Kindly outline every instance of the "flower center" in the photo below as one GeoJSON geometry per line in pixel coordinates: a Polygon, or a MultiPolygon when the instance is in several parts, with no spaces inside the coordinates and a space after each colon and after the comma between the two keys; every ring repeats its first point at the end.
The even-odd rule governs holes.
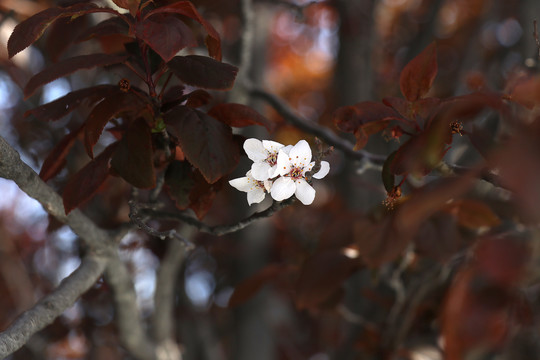
{"type": "Polygon", "coordinates": [[[302,178],[303,178],[303,169],[299,167],[292,167],[288,175],[286,175],[290,177],[294,180],[298,180],[302,178]]]}
{"type": "Polygon", "coordinates": [[[277,153],[273,152],[271,153],[269,153],[267,158],[264,160],[271,166],[275,166],[277,162],[277,157],[278,157],[277,153]]]}

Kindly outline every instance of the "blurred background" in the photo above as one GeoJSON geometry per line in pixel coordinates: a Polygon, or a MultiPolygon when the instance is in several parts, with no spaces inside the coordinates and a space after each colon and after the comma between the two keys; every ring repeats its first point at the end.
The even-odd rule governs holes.
{"type": "MultiPolygon", "coordinates": [[[[430,243],[421,254],[412,247],[398,260],[374,270],[363,265],[350,243],[360,230],[358,219],[379,211],[387,194],[380,179],[380,167],[347,158],[338,150],[325,159],[331,163],[330,175],[314,184],[318,194],[312,206],[296,204],[241,231],[220,237],[199,233],[191,235],[198,247],[186,258],[175,281],[175,336],[183,351],[183,359],[233,359],[237,360],[306,359],[312,360],[385,359],[443,360],[444,339],[441,335],[441,312],[455,269],[443,274],[443,265],[465,250],[473,236],[467,231],[453,234],[454,244],[430,243]]],[[[255,85],[283,98],[303,118],[333,129],[332,112],[340,106],[400,95],[399,74],[404,65],[433,41],[437,41],[439,72],[429,96],[447,97],[485,88],[501,91],[520,73],[538,71],[538,50],[533,33],[533,22],[540,14],[540,2],[534,0],[369,0],[289,1],[253,0],[254,23],[249,74],[245,74],[255,85]]],[[[123,42],[113,35],[65,47],[77,31],[104,19],[100,13],[55,23],[35,45],[8,60],[5,43],[17,23],[46,8],[71,4],[77,1],[27,0],[0,0],[0,134],[21,153],[22,159],[37,172],[55,144],[86,117],[90,109],[84,107],[60,120],[47,124],[23,115],[25,111],[81,88],[99,84],[115,84],[127,74],[122,68],[85,70],[52,82],[27,100],[21,90],[31,76],[50,63],[76,54],[117,51],[123,42]]],[[[0,329],[6,328],[15,317],[53,289],[79,265],[82,248],[72,231],[48,216],[38,204],[20,191],[14,183],[0,178],[0,329]]],[[[120,345],[115,326],[111,293],[102,280],[59,318],[9,359],[131,359],[120,345]]],[[[121,257],[130,266],[142,316],[149,320],[154,309],[157,272],[170,244],[134,231],[121,242],[121,257]]],[[[192,0],[196,7],[221,35],[225,63],[239,64],[241,60],[243,21],[241,0],[218,1],[192,0]]],[[[129,186],[115,177],[82,209],[103,228],[115,228],[128,221],[129,186]]],[[[233,223],[270,205],[270,199],[248,208],[245,195],[224,184],[203,221],[213,225],[233,223]]],[[[293,144],[303,138],[313,141],[313,137],[289,125],[274,110],[260,100],[247,97],[242,100],[278,124],[271,135],[261,127],[242,128],[241,135],[293,144]]],[[[499,342],[469,359],[497,359],[540,358],[536,332],[512,342],[499,342]]],[[[60,191],[69,178],[89,160],[81,143],[77,143],[68,157],[67,167],[48,184],[60,191]]],[[[454,163],[469,163],[478,156],[465,141],[455,143],[447,158],[454,163]]],[[[367,150],[386,156],[400,144],[377,136],[369,141],[367,150]]],[[[245,157],[230,178],[242,177],[250,163],[245,157]]],[[[237,88],[227,94],[215,94],[215,100],[238,99],[237,88]]],[[[103,135],[99,146],[105,146],[113,139],[103,135]]],[[[154,226],[166,228],[176,224],[155,222],[154,226]]],[[[131,77],[132,84],[144,87],[131,77]]]]}

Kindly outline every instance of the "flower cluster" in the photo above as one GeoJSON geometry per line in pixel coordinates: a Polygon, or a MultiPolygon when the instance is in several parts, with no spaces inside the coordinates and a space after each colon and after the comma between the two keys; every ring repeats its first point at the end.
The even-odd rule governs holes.
{"type": "MultiPolygon", "coordinates": [[[[307,182],[306,175],[314,166],[315,162],[311,162],[312,156],[311,148],[305,140],[301,140],[295,145],[283,145],[277,142],[266,140],[261,141],[253,138],[245,140],[244,149],[248,157],[253,163],[246,176],[229,181],[230,185],[241,191],[246,192],[248,204],[260,203],[268,192],[275,201],[283,201],[294,195],[306,206],[314,201],[316,190],[307,182]]],[[[327,175],[330,167],[328,162],[320,161],[320,171],[311,176],[316,179],[321,179],[327,175]]]]}

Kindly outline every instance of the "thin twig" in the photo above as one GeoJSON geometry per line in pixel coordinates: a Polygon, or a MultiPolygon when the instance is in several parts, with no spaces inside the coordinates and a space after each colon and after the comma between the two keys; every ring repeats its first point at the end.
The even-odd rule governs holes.
{"type": "Polygon", "coordinates": [[[275,95],[260,89],[246,85],[251,96],[262,99],[272,106],[284,119],[292,125],[305,132],[313,135],[319,138],[327,144],[333,146],[337,149],[341,150],[345,155],[353,159],[360,160],[368,160],[374,163],[383,164],[387,156],[381,155],[373,154],[364,150],[357,151],[353,150],[354,144],[347,140],[340,137],[329,129],[318,124],[307,120],[297,115],[293,109],[281,99],[275,95]]]}
{"type": "Polygon", "coordinates": [[[291,198],[281,202],[274,201],[272,205],[263,211],[255,213],[248,217],[236,223],[228,225],[222,225],[210,226],[188,215],[178,212],[173,212],[158,210],[151,207],[147,208],[143,208],[142,205],[139,205],[140,215],[158,218],[162,220],[175,220],[183,222],[198,229],[199,231],[218,236],[220,236],[241,230],[260,219],[266,218],[271,216],[280,210],[292,204],[295,200],[295,198],[291,198]]]}
{"type": "Polygon", "coordinates": [[[194,248],[194,244],[190,241],[181,236],[175,229],[164,231],[159,231],[147,225],[144,221],[140,213],[140,204],[136,204],[134,200],[129,200],[128,202],[130,209],[129,215],[131,222],[150,235],[164,240],[168,238],[179,240],[186,245],[187,249],[190,250],[194,248]]]}

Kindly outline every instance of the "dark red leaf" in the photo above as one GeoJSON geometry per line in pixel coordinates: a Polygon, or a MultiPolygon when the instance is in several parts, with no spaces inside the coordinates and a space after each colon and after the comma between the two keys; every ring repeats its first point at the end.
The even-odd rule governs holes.
{"type": "Polygon", "coordinates": [[[524,79],[516,84],[510,93],[509,99],[526,107],[530,109],[539,104],[540,104],[540,76],[537,76],[525,79],[524,79]]]}
{"type": "Polygon", "coordinates": [[[391,173],[390,169],[390,165],[393,161],[396,151],[394,151],[388,156],[383,165],[381,176],[382,178],[383,184],[387,192],[391,192],[393,190],[395,183],[395,177],[393,173],[391,173]]]}
{"type": "Polygon", "coordinates": [[[188,17],[200,23],[204,27],[208,34],[206,41],[207,48],[210,56],[220,62],[222,58],[221,47],[221,41],[219,35],[213,26],[203,18],[190,1],[178,1],[176,3],[158,8],[149,12],[145,17],[145,19],[159,13],[177,13],[188,17]]]}
{"type": "Polygon", "coordinates": [[[290,271],[290,267],[285,266],[282,264],[271,264],[266,266],[251,276],[244,280],[236,286],[233,293],[228,302],[228,307],[234,307],[240,305],[254,296],[259,290],[263,286],[281,274],[286,273],[290,271]]]}
{"type": "Polygon", "coordinates": [[[116,92],[120,92],[118,86],[114,85],[100,85],[71,92],[64,96],[56,100],[27,111],[24,114],[25,117],[32,115],[40,120],[47,121],[57,120],[70,113],[86,101],[90,104],[94,103],[116,92]]]}
{"type": "Polygon", "coordinates": [[[431,172],[434,167],[438,165],[448,149],[445,145],[451,141],[451,132],[449,126],[445,126],[442,123],[432,127],[418,135],[412,138],[400,146],[389,168],[390,172],[396,175],[401,175],[407,173],[412,173],[420,176],[424,176],[431,172]]]}
{"type": "Polygon", "coordinates": [[[276,125],[270,121],[253,109],[245,105],[232,103],[228,103],[226,104],[220,104],[213,107],[208,113],[208,114],[232,127],[243,127],[253,125],[261,125],[267,128],[271,132],[276,125]]]}
{"type": "Polygon", "coordinates": [[[33,94],[37,88],[54,80],[72,73],[81,69],[88,69],[96,67],[100,67],[120,63],[126,60],[125,56],[112,55],[106,54],[93,54],[91,55],[82,55],[67,59],[54,64],[32,77],[24,89],[25,98],[27,98],[33,94]]]}
{"type": "Polygon", "coordinates": [[[200,111],[184,106],[177,106],[164,115],[164,119],[168,130],[173,136],[177,138],[182,149],[186,157],[194,166],[200,170],[206,180],[210,183],[214,183],[224,175],[230,172],[236,165],[239,159],[239,153],[237,144],[233,141],[231,128],[208,115],[200,111]]]}
{"type": "Polygon", "coordinates": [[[418,232],[414,240],[415,246],[415,251],[421,256],[425,256],[443,262],[447,261],[458,252],[465,248],[466,244],[458,228],[455,218],[443,212],[438,212],[420,225],[418,232]]]}
{"type": "Polygon", "coordinates": [[[113,152],[117,145],[117,143],[113,143],[106,148],[99,156],[92,160],[74,175],[65,186],[62,197],[66,214],[73,210],[92,197],[98,190],[109,175],[109,161],[113,152]]]}
{"type": "Polygon", "coordinates": [[[52,61],[56,62],[63,53],[75,40],[83,30],[87,28],[89,21],[88,17],[83,16],[73,19],[64,17],[56,21],[51,27],[46,40],[47,44],[46,46],[49,56],[51,56],[52,61]]]}
{"type": "Polygon", "coordinates": [[[187,208],[190,204],[189,195],[195,184],[192,178],[192,167],[187,161],[173,161],[168,165],[165,175],[165,187],[170,197],[174,200],[177,207],[182,210],[187,208]]]}
{"type": "Polygon", "coordinates": [[[197,89],[184,96],[188,99],[187,100],[185,105],[192,108],[197,108],[208,104],[212,98],[212,95],[210,94],[206,91],[201,89],[197,89]]]}
{"type": "Polygon", "coordinates": [[[128,129],[121,140],[112,157],[111,162],[112,169],[125,180],[132,185],[138,188],[153,188],[155,185],[155,175],[154,171],[151,132],[149,127],[143,119],[139,118],[131,123],[128,129]]]}
{"type": "Polygon", "coordinates": [[[355,242],[364,261],[371,267],[377,267],[383,264],[394,260],[401,255],[403,251],[414,238],[423,224],[434,214],[445,206],[449,200],[459,197],[469,190],[473,183],[478,171],[476,170],[460,177],[446,178],[433,182],[411,194],[408,199],[400,204],[397,209],[387,214],[380,220],[365,218],[358,219],[354,224],[355,234],[355,242]]]}
{"type": "Polygon", "coordinates": [[[144,21],[137,23],[136,30],[136,36],[148,44],[154,51],[160,55],[165,62],[169,61],[182,49],[186,47],[193,47],[197,46],[196,40],[190,28],[182,21],[173,15],[164,14],[160,13],[151,17],[147,17],[144,21]]]}
{"type": "Polygon", "coordinates": [[[396,226],[394,214],[390,214],[379,221],[375,221],[367,218],[360,219],[355,222],[355,243],[364,261],[371,267],[377,267],[383,264],[394,260],[399,257],[412,239],[414,232],[400,232],[398,227],[396,226]]]}
{"type": "Polygon", "coordinates": [[[417,100],[413,102],[408,101],[401,98],[393,97],[383,98],[383,103],[395,109],[399,114],[405,118],[416,122],[420,127],[424,127],[425,120],[427,120],[438,108],[441,101],[440,99],[431,97],[417,100]]]}
{"type": "Polygon", "coordinates": [[[83,130],[84,124],[75,130],[71,132],[64,137],[52,150],[45,160],[40,171],[39,176],[43,181],[47,181],[53,177],[57,175],[64,166],[66,162],[65,158],[72,147],[75,141],[79,134],[83,130]]]}
{"type": "Polygon", "coordinates": [[[80,42],[88,40],[94,38],[98,38],[103,36],[107,36],[121,34],[128,34],[128,26],[125,21],[118,17],[114,17],[105,20],[91,27],[82,30],[78,35],[76,42],[80,42]]]}
{"type": "Polygon", "coordinates": [[[125,112],[138,112],[144,107],[144,103],[137,96],[132,93],[123,92],[119,90],[119,92],[107,97],[96,105],[89,115],[86,121],[85,132],[85,148],[88,154],[92,158],[93,156],[93,147],[97,142],[106,124],[114,117],[125,112]]]}
{"type": "Polygon", "coordinates": [[[186,84],[202,88],[220,90],[228,90],[233,86],[238,70],[235,66],[220,62],[208,57],[195,55],[187,56],[175,56],[168,64],[169,69],[182,81],[186,84]]]}
{"type": "Polygon", "coordinates": [[[478,200],[468,199],[455,200],[446,206],[445,210],[455,216],[459,225],[472,229],[476,229],[494,227],[500,225],[501,221],[500,219],[487,204],[478,200]]]}
{"type": "Polygon", "coordinates": [[[201,221],[210,209],[213,203],[213,201],[217,193],[222,187],[223,183],[223,179],[211,184],[206,181],[201,172],[197,171],[192,173],[192,177],[195,184],[189,195],[190,203],[189,207],[194,211],[196,215],[201,221]]]}
{"type": "Polygon", "coordinates": [[[366,101],[355,104],[356,105],[342,107],[336,110],[333,115],[333,121],[339,130],[346,132],[354,133],[358,127],[362,126],[370,122],[381,120],[388,120],[401,118],[400,116],[394,109],[379,102],[366,101]]]}
{"type": "Polygon", "coordinates": [[[418,55],[409,62],[402,71],[400,77],[400,85],[401,91],[407,100],[411,101],[415,101],[423,97],[429,91],[436,76],[438,68],[437,63],[437,54],[436,43],[434,42],[429,45],[418,55]]]}
{"type": "Polygon", "coordinates": [[[8,41],[8,53],[10,58],[29,46],[41,37],[48,26],[58,19],[64,17],[73,17],[82,15],[98,8],[97,4],[89,3],[80,3],[68,7],[62,8],[57,7],[47,9],[36,14],[27,19],[16,26],[8,41]]]}
{"type": "Polygon", "coordinates": [[[324,303],[338,291],[340,290],[343,283],[351,274],[355,270],[361,266],[361,263],[357,257],[352,258],[346,255],[345,249],[328,249],[317,253],[306,260],[302,267],[299,278],[297,282],[295,298],[297,306],[301,308],[316,307],[324,303]]]}

